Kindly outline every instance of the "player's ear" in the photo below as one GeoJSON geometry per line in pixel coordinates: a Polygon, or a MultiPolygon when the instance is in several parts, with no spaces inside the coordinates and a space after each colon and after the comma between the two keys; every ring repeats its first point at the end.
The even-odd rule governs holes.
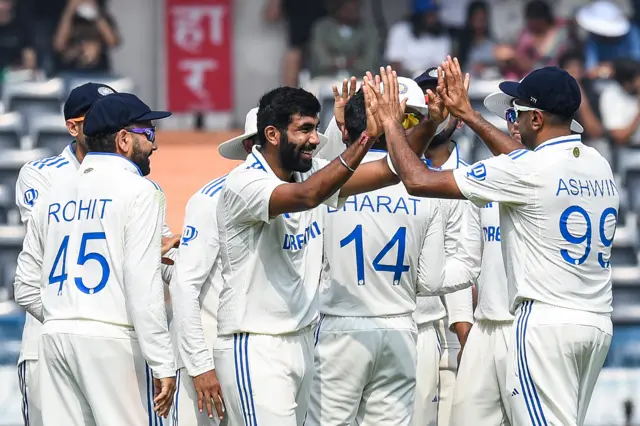
{"type": "Polygon", "coordinates": [[[80,133],[79,126],[77,122],[71,120],[67,120],[65,123],[68,132],[72,137],[77,138],[80,133]]]}
{"type": "Polygon", "coordinates": [[[128,138],[132,137],[126,130],[122,129],[116,133],[115,138],[115,142],[118,152],[128,153],[130,149],[129,146],[129,142],[128,138]]]}
{"type": "Polygon", "coordinates": [[[532,130],[537,131],[541,130],[544,124],[545,119],[544,115],[541,111],[535,110],[533,110],[530,118],[531,120],[531,126],[532,130]]]}
{"type": "Polygon", "coordinates": [[[347,146],[349,145],[350,141],[348,132],[345,124],[339,124],[339,128],[341,132],[342,140],[347,146]]]}
{"type": "Polygon", "coordinates": [[[266,127],[264,131],[265,137],[268,143],[272,145],[276,146],[280,143],[281,133],[275,126],[271,125],[266,127]]]}

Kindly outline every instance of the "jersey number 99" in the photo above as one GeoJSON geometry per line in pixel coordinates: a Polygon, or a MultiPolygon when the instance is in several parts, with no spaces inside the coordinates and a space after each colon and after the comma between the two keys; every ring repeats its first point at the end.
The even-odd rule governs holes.
{"type": "MultiPolygon", "coordinates": [[[[576,245],[586,243],[584,253],[577,258],[572,257],[567,249],[560,250],[560,254],[565,261],[574,265],[582,265],[587,259],[592,249],[592,222],[588,214],[584,208],[575,205],[567,208],[560,217],[559,226],[562,237],[568,242],[576,245]],[[586,229],[582,235],[574,235],[569,230],[569,222],[571,215],[578,215],[584,218],[586,225],[586,229]]],[[[615,232],[615,225],[617,218],[617,210],[611,207],[604,210],[599,219],[599,238],[605,248],[611,247],[615,232]],[[606,226],[608,217],[613,215],[613,230],[609,238],[606,234],[606,226]]],[[[598,255],[598,262],[602,268],[607,268],[610,266],[609,257],[601,252],[598,255]]]]}
{"type": "MultiPolygon", "coordinates": [[[[95,252],[87,252],[87,243],[91,240],[106,240],[106,236],[104,232],[83,233],[77,260],[77,264],[81,266],[91,260],[98,262],[101,268],[101,279],[95,287],[87,287],[81,277],[76,277],[74,280],[76,287],[82,292],[86,294],[94,294],[102,290],[107,284],[110,274],[110,268],[106,259],[102,254],[95,252]]],[[[61,294],[64,283],[68,277],[66,266],[67,251],[69,240],[68,234],[63,239],[57,253],[51,270],[49,276],[49,284],[54,284],[59,283],[58,294],[61,294]],[[59,265],[61,274],[55,275],[59,265]]]]}

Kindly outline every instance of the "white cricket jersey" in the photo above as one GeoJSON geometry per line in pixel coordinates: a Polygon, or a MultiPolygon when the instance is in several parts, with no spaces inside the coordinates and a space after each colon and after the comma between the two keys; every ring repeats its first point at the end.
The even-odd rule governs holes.
{"type": "Polygon", "coordinates": [[[221,260],[219,254],[219,243],[216,210],[226,179],[226,175],[208,183],[191,197],[186,206],[183,231],[171,287],[173,318],[171,326],[176,352],[178,368],[186,367],[190,376],[196,376],[214,368],[212,349],[217,333],[217,319],[218,299],[222,287],[221,260]]]}
{"type": "Polygon", "coordinates": [[[142,177],[139,168],[124,157],[115,154],[89,153],[75,175],[54,184],[48,194],[35,205],[28,226],[23,249],[19,256],[16,274],[16,300],[37,318],[44,321],[43,333],[48,327],[57,330],[64,326],[63,320],[86,320],[91,326],[68,331],[102,337],[131,337],[134,332],[147,361],[157,378],[175,375],[175,366],[165,310],[164,291],[160,269],[162,231],[165,213],[164,195],[154,183],[142,177]]]}
{"type": "MultiPolygon", "coordinates": [[[[20,170],[16,185],[16,204],[19,209],[22,223],[26,226],[31,216],[31,212],[38,199],[44,197],[55,183],[75,175],[80,166],[75,154],[75,142],[67,146],[59,155],[32,161],[24,165],[20,170]]],[[[38,360],[38,345],[42,324],[31,315],[27,313],[21,343],[21,350],[18,363],[27,360],[38,360]]],[[[169,282],[169,277],[174,267],[163,264],[162,271],[165,282],[169,282]]],[[[171,236],[171,232],[165,223],[163,230],[163,236],[171,236]]]]}
{"type": "MultiPolygon", "coordinates": [[[[24,165],[20,170],[16,185],[16,204],[19,209],[22,223],[26,226],[31,216],[31,212],[38,199],[44,197],[54,183],[75,175],[80,165],[75,155],[74,145],[70,144],[57,156],[32,161],[24,165]]],[[[41,332],[42,324],[27,312],[23,330],[19,363],[25,360],[38,360],[38,343],[41,332]]]]}
{"type": "MultiPolygon", "coordinates": [[[[410,196],[402,183],[370,192],[349,197],[340,210],[325,206],[324,251],[324,264],[320,296],[320,313],[337,316],[376,317],[411,314],[415,310],[416,293],[427,295],[439,294],[444,278],[444,236],[438,201],[410,196]]],[[[363,163],[386,158],[386,151],[371,150],[365,157],[363,163]]]]}
{"type": "Polygon", "coordinates": [[[462,219],[461,233],[463,237],[459,238],[456,252],[451,260],[447,263],[446,274],[447,278],[452,280],[473,282],[477,284],[478,296],[478,303],[474,313],[475,320],[501,321],[510,321],[514,318],[509,311],[509,292],[501,247],[501,233],[499,211],[499,203],[491,202],[479,208],[471,203],[465,203],[462,219]]]}
{"type": "Polygon", "coordinates": [[[492,201],[500,202],[500,234],[508,284],[516,287],[511,301],[511,314],[523,300],[529,299],[560,307],[608,315],[612,310],[611,268],[609,262],[619,203],[619,195],[609,163],[594,149],[583,145],[579,134],[547,140],[533,151],[524,149],[479,162],[468,168],[454,171],[455,180],[463,195],[480,207],[492,201]]]}
{"type": "MultiPolygon", "coordinates": [[[[287,183],[277,177],[261,154],[259,147],[255,146],[245,162],[229,173],[217,210],[223,282],[218,311],[218,336],[241,332],[274,335],[296,332],[314,323],[317,317],[319,280],[322,267],[323,245],[323,215],[322,206],[308,211],[289,213],[273,217],[269,217],[269,203],[272,192],[279,186],[287,183]]],[[[314,158],[311,170],[306,173],[294,173],[295,182],[304,181],[312,174],[326,165],[328,161],[314,158]]],[[[339,206],[338,191],[323,203],[335,208],[339,206]]]]}
{"type": "MultiPolygon", "coordinates": [[[[440,336],[444,339],[441,343],[443,348],[459,348],[460,346],[457,336],[449,330],[450,325],[459,322],[473,322],[472,292],[470,287],[444,296],[435,301],[419,297],[414,318],[419,326],[436,320],[440,320],[437,325],[440,336]]],[[[446,263],[452,258],[456,251],[456,247],[460,232],[463,204],[462,200],[440,199],[440,206],[444,227],[444,243],[446,263]]],[[[448,159],[440,169],[448,170],[468,166],[460,157],[458,148],[456,144],[454,149],[448,159]]],[[[445,275],[445,284],[449,281],[445,275]]]]}

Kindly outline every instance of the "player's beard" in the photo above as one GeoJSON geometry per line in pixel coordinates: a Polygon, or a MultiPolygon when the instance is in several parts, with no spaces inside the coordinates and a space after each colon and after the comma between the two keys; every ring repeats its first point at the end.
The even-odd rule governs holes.
{"type": "Polygon", "coordinates": [[[281,133],[279,145],[279,150],[281,166],[286,170],[300,172],[302,173],[307,172],[311,169],[312,161],[301,158],[301,150],[315,150],[314,146],[307,144],[300,146],[289,142],[286,131],[281,133]]]}
{"type": "Polygon", "coordinates": [[[146,153],[141,149],[140,145],[138,140],[136,139],[133,146],[133,150],[132,154],[131,161],[138,166],[143,176],[146,176],[150,174],[150,156],[152,152],[146,153]]]}

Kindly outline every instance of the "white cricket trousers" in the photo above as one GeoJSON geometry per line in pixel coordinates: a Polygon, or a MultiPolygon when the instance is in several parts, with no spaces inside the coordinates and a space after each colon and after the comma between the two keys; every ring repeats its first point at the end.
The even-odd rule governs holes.
{"type": "Polygon", "coordinates": [[[305,426],[350,426],[356,424],[362,426],[411,425],[415,387],[416,361],[416,340],[417,330],[412,315],[389,317],[340,317],[323,315],[318,325],[315,355],[315,369],[308,414],[305,426]]]}
{"type": "Polygon", "coordinates": [[[89,321],[62,320],[45,322],[39,346],[39,369],[43,424],[47,426],[119,426],[123,425],[162,426],[163,422],[153,411],[154,386],[152,374],[143,357],[137,338],[107,337],[71,333],[91,330],[95,333],[97,329],[108,330],[114,335],[125,335],[124,329],[106,324],[89,321]]]}
{"type": "Polygon", "coordinates": [[[176,389],[173,406],[171,408],[168,420],[164,422],[171,426],[213,426],[226,425],[226,418],[221,422],[218,417],[214,408],[214,417],[210,419],[206,410],[206,406],[202,406],[204,411],[200,412],[198,406],[198,397],[193,382],[185,367],[178,369],[176,377],[176,389]]]}
{"type": "Polygon", "coordinates": [[[525,300],[517,309],[508,351],[506,386],[511,395],[512,426],[534,425],[555,426],[582,426],[595,384],[608,352],[612,336],[612,323],[608,316],[547,305],[537,301],[525,300]]]}
{"type": "Polygon", "coordinates": [[[435,324],[432,322],[418,326],[417,347],[417,358],[415,399],[412,424],[415,426],[437,426],[438,422],[439,380],[439,367],[442,350],[436,329],[435,324]]]}
{"type": "Polygon", "coordinates": [[[246,333],[237,333],[233,335],[219,336],[214,344],[213,356],[225,403],[228,426],[302,426],[306,414],[313,371],[313,326],[309,326],[296,333],[284,335],[266,335],[246,333]]]}
{"type": "Polygon", "coordinates": [[[507,354],[513,321],[501,322],[479,320],[473,325],[468,337],[458,370],[449,426],[465,426],[469,425],[484,426],[507,426],[511,424],[509,419],[510,411],[508,403],[511,396],[511,391],[507,392],[506,382],[507,362],[507,354]]]}
{"type": "Polygon", "coordinates": [[[23,360],[18,366],[18,374],[19,384],[22,396],[22,413],[25,426],[42,426],[42,418],[39,387],[38,360],[23,360]]]}

